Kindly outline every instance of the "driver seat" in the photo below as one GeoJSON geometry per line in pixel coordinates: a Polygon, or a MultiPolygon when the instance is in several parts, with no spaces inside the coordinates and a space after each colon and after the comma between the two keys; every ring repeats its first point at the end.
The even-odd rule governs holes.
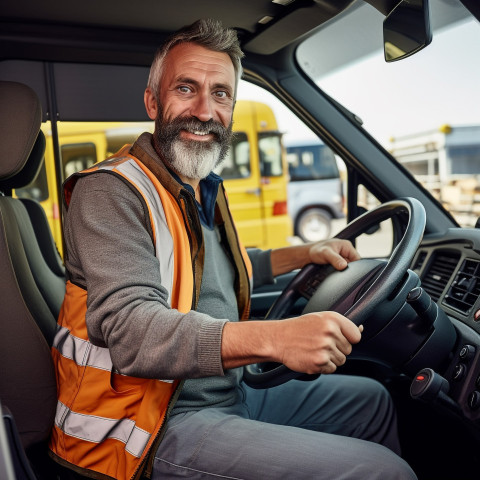
{"type": "Polygon", "coordinates": [[[37,96],[31,88],[15,82],[0,82],[0,140],[3,150],[0,160],[0,327],[0,402],[11,412],[23,447],[37,477],[44,480],[56,478],[55,467],[51,464],[47,455],[47,441],[54,419],[57,400],[56,381],[50,347],[56,328],[56,319],[65,291],[64,280],[53,273],[44,260],[26,208],[20,199],[12,197],[12,189],[25,186],[33,180],[43,160],[45,139],[41,130],[41,107],[37,96]]]}

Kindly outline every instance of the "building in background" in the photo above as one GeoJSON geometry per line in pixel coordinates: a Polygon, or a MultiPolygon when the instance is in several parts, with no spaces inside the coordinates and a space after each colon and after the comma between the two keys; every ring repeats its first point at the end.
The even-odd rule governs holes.
{"type": "Polygon", "coordinates": [[[477,219],[480,215],[480,125],[474,126],[457,126],[443,125],[439,129],[391,139],[389,151],[406,168],[438,199],[447,207],[461,225],[466,226],[474,226],[477,219]]]}

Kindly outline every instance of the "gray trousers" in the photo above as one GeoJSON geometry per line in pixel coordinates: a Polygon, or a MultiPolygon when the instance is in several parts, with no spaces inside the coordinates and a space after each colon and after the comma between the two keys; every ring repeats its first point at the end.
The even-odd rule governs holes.
{"type": "Polygon", "coordinates": [[[415,475],[408,465],[398,456],[400,452],[397,433],[395,412],[389,395],[382,385],[371,379],[339,375],[324,375],[312,382],[292,381],[269,390],[254,390],[242,385],[244,402],[234,407],[205,409],[176,415],[169,420],[168,429],[155,457],[153,480],[165,478],[271,480],[287,479],[362,480],[416,479],[415,475]]]}

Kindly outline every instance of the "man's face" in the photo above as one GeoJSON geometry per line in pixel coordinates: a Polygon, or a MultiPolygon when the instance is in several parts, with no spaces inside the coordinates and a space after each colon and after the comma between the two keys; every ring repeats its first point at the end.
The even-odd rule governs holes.
{"type": "Polygon", "coordinates": [[[176,172],[184,179],[198,180],[205,177],[224,157],[230,145],[235,84],[235,74],[232,62],[227,54],[214,52],[192,43],[176,45],[166,57],[159,89],[159,99],[155,133],[157,142],[165,159],[176,172]]]}

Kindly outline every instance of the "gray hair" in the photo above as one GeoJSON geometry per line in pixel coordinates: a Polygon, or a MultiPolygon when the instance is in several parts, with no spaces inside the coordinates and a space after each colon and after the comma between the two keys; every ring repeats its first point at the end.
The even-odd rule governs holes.
{"type": "Polygon", "coordinates": [[[166,40],[156,53],[151,66],[147,85],[153,93],[158,102],[158,89],[163,71],[164,62],[167,55],[172,48],[178,44],[191,42],[213,51],[218,52],[222,52],[228,54],[233,64],[236,77],[235,96],[239,81],[243,72],[241,61],[244,55],[240,46],[236,31],[230,28],[224,28],[220,21],[209,19],[200,19],[192,24],[183,28],[176,32],[166,40]]]}

